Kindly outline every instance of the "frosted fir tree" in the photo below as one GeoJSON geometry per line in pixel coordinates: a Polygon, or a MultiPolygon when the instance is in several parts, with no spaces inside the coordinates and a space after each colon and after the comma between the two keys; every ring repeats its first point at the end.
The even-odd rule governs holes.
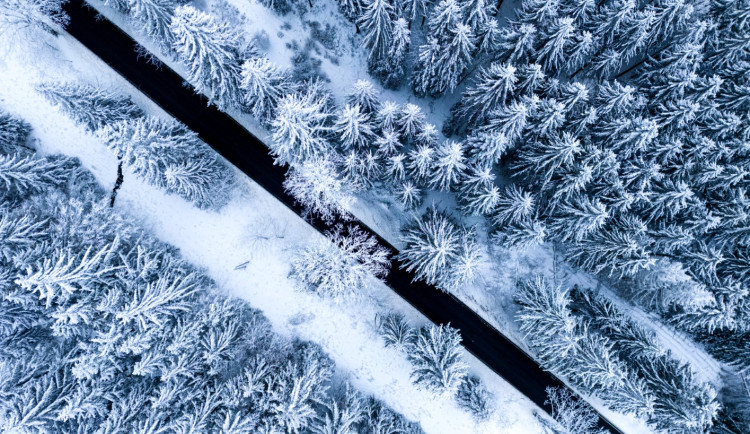
{"type": "Polygon", "coordinates": [[[34,150],[27,143],[31,130],[31,126],[21,119],[14,116],[6,112],[0,111],[0,153],[8,155],[11,154],[24,154],[34,150]]]}
{"type": "Polygon", "coordinates": [[[453,92],[458,83],[459,79],[471,63],[476,46],[476,39],[470,27],[464,24],[459,24],[449,31],[449,37],[443,45],[442,48],[443,53],[439,60],[437,76],[435,80],[432,84],[430,93],[433,95],[439,95],[447,91],[453,92]]]}
{"type": "Polygon", "coordinates": [[[60,158],[49,158],[39,159],[32,155],[13,154],[15,155],[0,155],[0,185],[3,191],[0,198],[40,192],[51,186],[62,184],[66,179],[65,173],[67,168],[67,160],[60,158]]]}
{"type": "Polygon", "coordinates": [[[541,244],[547,239],[547,228],[545,224],[537,219],[533,218],[511,223],[506,226],[501,230],[502,236],[500,243],[506,247],[524,249],[536,246],[541,244]]]}
{"type": "Polygon", "coordinates": [[[458,2],[455,0],[442,0],[436,4],[430,14],[427,25],[430,31],[430,35],[438,40],[442,44],[445,40],[449,39],[449,34],[458,24],[462,23],[462,12],[458,2]]]}
{"type": "Polygon", "coordinates": [[[332,399],[331,401],[325,403],[325,415],[320,417],[313,423],[312,432],[316,434],[344,434],[354,432],[355,426],[365,417],[364,412],[364,403],[362,397],[347,384],[344,394],[339,400],[332,399]]]}
{"type": "Polygon", "coordinates": [[[240,107],[242,101],[239,90],[241,78],[241,54],[239,48],[242,44],[241,36],[228,24],[216,21],[213,17],[188,5],[182,5],[175,9],[170,29],[174,36],[172,47],[180,61],[184,63],[188,69],[189,79],[196,87],[198,91],[206,95],[211,102],[222,108],[240,107]]]}
{"type": "Polygon", "coordinates": [[[522,135],[529,121],[530,115],[530,108],[525,101],[514,101],[509,104],[499,108],[489,114],[489,119],[483,130],[503,135],[509,142],[511,147],[522,135]]]}
{"type": "Polygon", "coordinates": [[[420,107],[414,104],[408,103],[403,106],[397,118],[397,123],[399,131],[403,139],[408,143],[412,143],[417,140],[418,136],[425,126],[426,116],[420,107]]]}
{"type": "Polygon", "coordinates": [[[339,176],[335,166],[330,160],[318,159],[303,162],[291,168],[284,183],[284,188],[306,209],[306,213],[311,216],[316,216],[330,222],[339,217],[346,217],[349,213],[349,208],[353,199],[343,181],[339,176]]]}
{"type": "Polygon", "coordinates": [[[493,19],[489,17],[495,14],[495,5],[493,2],[485,0],[468,0],[460,3],[461,10],[463,14],[463,22],[470,27],[475,34],[489,22],[493,19]]]}
{"type": "MultiPolygon", "coordinates": [[[[393,103],[387,102],[381,105],[380,94],[371,82],[366,80],[359,80],[354,83],[351,90],[346,97],[346,101],[350,106],[358,105],[363,112],[379,119],[381,108],[393,103]]],[[[385,128],[387,125],[383,125],[385,128]]]]}
{"type": "Polygon", "coordinates": [[[606,206],[597,200],[591,200],[584,196],[574,196],[571,201],[565,202],[558,206],[553,218],[550,223],[550,227],[555,235],[563,241],[572,240],[579,241],[585,237],[595,233],[602,229],[611,216],[606,206]]]}
{"type": "Polygon", "coordinates": [[[476,82],[465,91],[460,101],[452,110],[452,123],[460,123],[456,126],[460,131],[465,126],[470,128],[484,124],[490,113],[505,105],[509,97],[513,95],[517,79],[515,67],[509,64],[493,63],[488,68],[483,68],[477,73],[476,82]]]}
{"type": "Polygon", "coordinates": [[[44,83],[37,86],[37,91],[50,101],[60,107],[66,114],[91,131],[95,131],[109,123],[131,119],[142,116],[143,112],[134,104],[130,98],[114,92],[96,88],[87,84],[69,83],[44,83]]]}
{"type": "Polygon", "coordinates": [[[403,17],[408,23],[409,30],[411,29],[411,25],[418,17],[422,16],[422,25],[424,24],[424,20],[427,15],[428,6],[430,5],[430,2],[425,0],[402,0],[400,3],[403,17]]]}
{"type": "MultiPolygon", "coordinates": [[[[375,139],[374,143],[378,152],[382,155],[390,157],[396,156],[402,147],[403,146],[399,138],[399,134],[390,128],[385,128],[375,139]]],[[[405,156],[400,155],[400,167],[399,174],[400,178],[403,178],[405,160],[405,156]]]]}
{"type": "Polygon", "coordinates": [[[462,283],[472,280],[477,268],[480,264],[480,251],[476,243],[472,232],[460,227],[435,208],[427,210],[427,215],[419,219],[404,232],[403,239],[405,246],[401,251],[399,258],[403,263],[402,267],[410,272],[414,272],[417,278],[444,290],[449,290],[462,283]]]}
{"type": "Polygon", "coordinates": [[[113,123],[99,130],[97,134],[127,167],[150,184],[180,196],[194,203],[201,208],[221,207],[228,199],[228,191],[233,181],[233,175],[197,135],[178,122],[174,121],[167,121],[151,116],[113,123]]]}
{"type": "Polygon", "coordinates": [[[397,130],[397,121],[401,108],[399,105],[391,101],[385,101],[377,112],[376,121],[379,126],[382,130],[397,130]]]}
{"type": "Polygon", "coordinates": [[[432,188],[439,189],[445,191],[450,191],[457,185],[461,175],[467,167],[466,162],[465,151],[462,143],[450,140],[446,140],[436,151],[436,156],[431,169],[429,177],[429,183],[432,188]]]}
{"type": "Polygon", "coordinates": [[[397,313],[392,312],[382,316],[379,315],[376,319],[377,329],[379,334],[385,342],[385,347],[393,346],[398,349],[406,351],[413,342],[415,337],[415,330],[411,327],[403,316],[397,313]]]}
{"type": "Polygon", "coordinates": [[[417,330],[413,344],[409,346],[407,356],[412,366],[411,376],[413,383],[420,387],[432,392],[437,395],[451,395],[457,391],[466,376],[467,365],[462,360],[461,338],[458,331],[448,325],[434,325],[417,330]]]}
{"type": "Polygon", "coordinates": [[[389,88],[396,89],[398,88],[405,74],[406,59],[409,49],[411,41],[411,33],[409,29],[409,23],[402,17],[400,17],[393,22],[393,31],[391,44],[386,57],[380,64],[374,67],[374,73],[382,78],[384,85],[389,88]]]}
{"type": "Polygon", "coordinates": [[[510,145],[506,137],[500,133],[483,131],[479,130],[466,138],[465,142],[469,155],[469,160],[478,165],[489,166],[499,163],[501,159],[507,151],[510,145]]]}
{"type": "Polygon", "coordinates": [[[471,414],[476,420],[480,421],[488,419],[492,413],[490,406],[490,402],[493,398],[492,394],[486,389],[479,378],[472,376],[466,376],[456,392],[456,400],[460,406],[471,414]]]}
{"type": "Polygon", "coordinates": [[[301,280],[303,284],[312,290],[322,295],[340,299],[350,296],[365,284],[368,278],[375,277],[382,278],[387,275],[390,263],[387,249],[379,245],[376,239],[366,234],[358,228],[351,226],[346,228],[339,225],[327,234],[330,240],[318,246],[304,250],[294,261],[292,267],[292,274],[301,280]]]}
{"type": "Polygon", "coordinates": [[[413,183],[409,181],[403,181],[398,187],[396,191],[396,195],[403,206],[407,209],[416,209],[421,203],[422,193],[420,189],[413,183]]]}
{"type": "Polygon", "coordinates": [[[434,148],[426,145],[419,145],[408,154],[408,163],[409,175],[415,180],[423,184],[427,184],[428,177],[431,173],[434,162],[437,156],[434,148]]]}
{"type": "Polygon", "coordinates": [[[556,285],[549,283],[541,275],[520,284],[516,297],[516,301],[521,307],[515,318],[520,322],[520,328],[528,341],[548,368],[564,366],[566,357],[576,351],[579,338],[577,331],[579,320],[572,315],[569,308],[570,298],[567,291],[556,285]]]}
{"type": "Polygon", "coordinates": [[[348,104],[337,114],[337,118],[332,128],[344,150],[357,149],[361,149],[369,147],[375,139],[372,125],[368,114],[363,112],[361,108],[358,104],[351,106],[348,104]]]}
{"type": "Polygon", "coordinates": [[[531,56],[534,51],[534,46],[537,36],[537,27],[530,24],[522,24],[520,25],[511,25],[501,31],[498,43],[497,54],[500,60],[514,64],[522,64],[530,61],[531,56]]]}
{"type": "Polygon", "coordinates": [[[416,138],[416,142],[418,145],[431,146],[436,146],[440,135],[437,129],[434,124],[430,123],[423,123],[421,130],[417,131],[416,138]]]}
{"type": "Polygon", "coordinates": [[[573,37],[575,29],[573,19],[569,17],[558,18],[549,29],[544,29],[540,39],[542,42],[536,53],[536,61],[540,63],[547,71],[556,71],[561,69],[564,65],[566,52],[569,46],[573,44],[573,37]]]}
{"type": "Polygon", "coordinates": [[[171,45],[174,41],[174,35],[171,29],[171,24],[174,12],[175,2],[168,0],[125,0],[129,16],[135,21],[140,30],[146,34],[159,44],[165,50],[170,49],[171,45]]]}
{"type": "Polygon", "coordinates": [[[314,158],[320,158],[328,155],[332,148],[327,139],[330,130],[329,121],[330,115],[327,111],[326,102],[322,97],[312,92],[296,93],[285,96],[279,102],[276,112],[276,116],[271,124],[273,131],[271,149],[276,159],[277,164],[299,164],[314,158]]]}
{"type": "Polygon", "coordinates": [[[393,23],[395,19],[395,12],[391,3],[387,0],[366,0],[364,4],[364,11],[358,22],[364,33],[364,43],[370,51],[368,58],[372,65],[377,65],[385,59],[388,54],[393,35],[393,23]]]}
{"type": "Polygon", "coordinates": [[[398,185],[406,180],[406,155],[398,153],[399,154],[394,154],[388,157],[385,164],[384,178],[386,183],[390,185],[398,185]]]}
{"type": "Polygon", "coordinates": [[[604,434],[606,430],[597,428],[599,417],[595,411],[586,401],[579,397],[574,397],[567,389],[546,387],[547,399],[544,403],[548,405],[552,408],[552,416],[561,426],[571,433],[590,434],[604,434]]]}
{"type": "Polygon", "coordinates": [[[58,36],[58,30],[65,27],[68,23],[70,18],[63,9],[64,1],[60,0],[8,0],[0,4],[0,23],[2,23],[4,28],[16,31],[41,30],[54,36],[58,36]]]}
{"type": "Polygon", "coordinates": [[[548,182],[554,174],[559,173],[561,168],[568,168],[572,166],[576,160],[576,157],[583,152],[580,141],[567,132],[563,132],[561,136],[554,136],[548,139],[543,139],[532,143],[519,153],[519,160],[515,165],[523,173],[540,173],[539,177],[542,183],[548,182]]]}
{"type": "Polygon", "coordinates": [[[434,84],[437,79],[439,73],[438,68],[438,62],[440,61],[443,51],[441,46],[436,38],[428,36],[425,44],[420,46],[417,59],[411,79],[412,89],[417,96],[425,96],[427,95],[434,96],[440,93],[435,91],[436,87],[434,84]]]}
{"type": "Polygon", "coordinates": [[[248,107],[253,115],[263,123],[270,123],[274,116],[275,109],[280,99],[293,91],[294,87],[289,71],[281,68],[262,56],[244,61],[242,66],[240,87],[244,93],[244,105],[248,107]]]}

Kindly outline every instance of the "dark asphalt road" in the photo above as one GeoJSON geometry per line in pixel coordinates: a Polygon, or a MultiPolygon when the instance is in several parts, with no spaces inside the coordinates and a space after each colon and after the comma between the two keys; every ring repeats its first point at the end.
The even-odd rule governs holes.
{"type": "MultiPolygon", "coordinates": [[[[231,117],[208,105],[206,99],[183,85],[184,80],[166,65],[158,68],[137,55],[134,50],[135,42],[110,21],[99,18],[94,10],[86,7],[83,0],[72,0],[65,7],[71,19],[66,31],[70,34],[166,111],[200,135],[205,142],[297,214],[303,211],[284,190],[282,185],[286,169],[274,164],[267,147],[231,117]]],[[[458,299],[422,282],[413,281],[414,276],[400,268],[400,262],[394,259],[391,265],[391,271],[385,280],[387,285],[436,324],[448,323],[460,330],[465,348],[540,407],[549,412],[550,408],[544,403],[546,398],[545,387],[565,387],[560,380],[544,370],[522,350],[486,322],[458,299]]],[[[397,253],[396,249],[364,224],[354,221],[363,230],[377,237],[380,243],[397,253]]],[[[311,220],[310,224],[323,233],[332,227],[319,220],[311,220]]],[[[621,432],[605,419],[601,417],[600,426],[616,433],[621,432]]]]}

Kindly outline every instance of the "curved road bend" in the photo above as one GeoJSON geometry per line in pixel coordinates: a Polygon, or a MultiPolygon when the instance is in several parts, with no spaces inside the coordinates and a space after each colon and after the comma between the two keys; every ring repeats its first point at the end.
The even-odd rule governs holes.
{"type": "MultiPolygon", "coordinates": [[[[85,5],[84,0],[72,0],[64,7],[71,19],[66,31],[166,111],[197,133],[204,141],[293,211],[299,215],[304,211],[282,187],[286,169],[275,165],[266,145],[228,115],[221,112],[214,106],[209,106],[205,97],[184,86],[184,80],[167,66],[155,67],[134,52],[135,41],[109,21],[98,16],[95,10],[85,5]]],[[[395,259],[396,249],[362,222],[350,222],[377,238],[380,244],[390,249],[393,256],[390,273],[385,279],[387,285],[436,324],[449,323],[460,331],[465,348],[537,405],[550,413],[551,409],[546,403],[546,387],[566,387],[559,379],[539,366],[531,357],[456,298],[422,282],[414,280],[414,275],[401,269],[399,261],[395,259]]],[[[321,233],[332,227],[319,219],[307,219],[321,233]]],[[[600,415],[599,426],[615,433],[622,432],[600,415]]]]}

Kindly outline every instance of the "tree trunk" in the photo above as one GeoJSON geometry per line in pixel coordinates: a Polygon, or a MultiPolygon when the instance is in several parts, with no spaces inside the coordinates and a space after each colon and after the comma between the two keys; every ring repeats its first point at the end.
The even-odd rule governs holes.
{"type": "Polygon", "coordinates": [[[113,208],[116,199],[117,193],[123,183],[124,179],[122,168],[122,160],[120,160],[118,164],[117,175],[115,185],[112,191],[110,199],[110,208],[113,208]]]}
{"type": "Polygon", "coordinates": [[[360,34],[360,28],[357,22],[355,20],[355,24],[356,34],[360,34]]]}
{"type": "Polygon", "coordinates": [[[313,5],[311,0],[308,0],[309,6],[312,10],[313,6],[313,5]]]}
{"type": "Polygon", "coordinates": [[[421,28],[423,28],[425,23],[426,17],[424,14],[422,17],[421,24],[421,28]]]}

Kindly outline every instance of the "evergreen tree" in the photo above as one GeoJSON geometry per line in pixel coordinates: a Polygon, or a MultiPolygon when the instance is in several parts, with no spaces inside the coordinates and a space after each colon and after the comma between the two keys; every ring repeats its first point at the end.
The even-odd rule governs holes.
{"type": "Polygon", "coordinates": [[[325,159],[318,159],[303,162],[291,168],[284,183],[284,188],[306,209],[306,213],[312,216],[318,216],[324,220],[330,222],[337,217],[347,217],[352,198],[345,185],[339,176],[333,163],[325,159]]]}
{"type": "Polygon", "coordinates": [[[77,122],[93,132],[110,123],[127,120],[142,116],[143,112],[128,98],[114,92],[95,88],[91,86],[73,83],[43,83],[36,88],[42,95],[53,103],[61,107],[63,111],[77,122]]]}
{"type": "MultiPolygon", "coordinates": [[[[349,105],[359,105],[359,106],[363,112],[372,116],[381,111],[381,105],[379,93],[375,88],[372,83],[366,80],[358,80],[353,86],[351,92],[347,95],[346,100],[349,105]]],[[[382,108],[384,108],[390,103],[386,102],[382,108]]],[[[384,129],[388,125],[383,125],[384,129]]]]}
{"type": "Polygon", "coordinates": [[[27,143],[31,128],[28,124],[21,119],[10,114],[0,111],[0,153],[7,154],[25,153],[32,150],[27,143]]]}
{"type": "Polygon", "coordinates": [[[174,41],[174,35],[170,27],[174,13],[175,2],[171,0],[125,0],[129,16],[136,22],[140,30],[151,38],[165,48],[171,47],[171,45],[174,41]]]}
{"type": "Polygon", "coordinates": [[[362,111],[359,105],[350,106],[346,105],[342,111],[338,114],[338,118],[333,126],[334,133],[338,136],[340,142],[344,149],[359,149],[369,147],[374,138],[373,128],[370,122],[370,116],[362,111]]]}
{"type": "Polygon", "coordinates": [[[331,242],[327,241],[318,246],[306,249],[294,261],[292,267],[292,273],[301,280],[304,285],[320,294],[337,298],[341,298],[351,294],[364,285],[367,279],[371,276],[382,278],[387,275],[390,263],[387,249],[379,245],[376,240],[355,227],[347,227],[337,226],[327,235],[331,242]]]}
{"type": "Polygon", "coordinates": [[[455,393],[466,376],[467,365],[462,361],[460,348],[461,338],[457,330],[447,325],[425,327],[417,331],[413,344],[409,348],[407,355],[412,365],[412,381],[418,386],[426,389],[438,395],[455,393]]]}
{"type": "Polygon", "coordinates": [[[364,5],[364,11],[359,21],[364,33],[364,44],[370,49],[369,59],[372,65],[377,65],[387,57],[392,42],[393,34],[393,29],[395,18],[395,12],[391,3],[387,0],[365,0],[364,5]]]}
{"type": "Polygon", "coordinates": [[[262,57],[257,57],[244,62],[242,66],[242,80],[239,87],[244,91],[244,103],[255,117],[264,123],[270,123],[274,116],[274,111],[280,99],[293,91],[293,86],[289,72],[281,68],[262,57]]]}
{"type": "Polygon", "coordinates": [[[446,191],[450,191],[453,187],[457,185],[460,176],[466,168],[465,157],[462,143],[446,140],[436,151],[435,159],[431,170],[430,179],[430,187],[446,191]]]}
{"type": "Polygon", "coordinates": [[[171,31],[174,36],[172,47],[179,59],[186,65],[190,79],[198,91],[206,95],[211,102],[222,108],[231,108],[240,106],[242,100],[239,92],[241,77],[241,55],[239,48],[242,43],[241,37],[230,25],[218,22],[211,16],[188,5],[182,5],[175,9],[171,25],[171,31]]]}
{"type": "Polygon", "coordinates": [[[331,150],[330,145],[326,139],[330,127],[328,125],[330,115],[327,112],[326,103],[324,99],[310,91],[303,94],[297,93],[284,96],[279,102],[276,111],[276,116],[271,124],[273,131],[271,148],[278,164],[298,164],[328,155],[331,150]]]}
{"type": "Polygon", "coordinates": [[[476,84],[465,91],[460,102],[452,110],[453,122],[459,122],[470,127],[484,124],[489,114],[504,105],[513,94],[517,80],[515,66],[498,63],[494,63],[488,67],[480,70],[476,79],[476,84]]]}
{"type": "Polygon", "coordinates": [[[488,419],[492,412],[489,406],[489,402],[492,398],[492,396],[481,383],[477,377],[467,376],[458,388],[456,395],[456,399],[461,407],[468,411],[479,421],[488,419]]]}
{"type": "Polygon", "coordinates": [[[149,116],[109,124],[98,131],[98,135],[127,167],[150,184],[166,190],[167,192],[177,194],[203,208],[220,207],[228,201],[228,193],[233,181],[233,174],[220,162],[211,149],[199,139],[197,135],[176,121],[165,121],[155,117],[149,116]]]}

